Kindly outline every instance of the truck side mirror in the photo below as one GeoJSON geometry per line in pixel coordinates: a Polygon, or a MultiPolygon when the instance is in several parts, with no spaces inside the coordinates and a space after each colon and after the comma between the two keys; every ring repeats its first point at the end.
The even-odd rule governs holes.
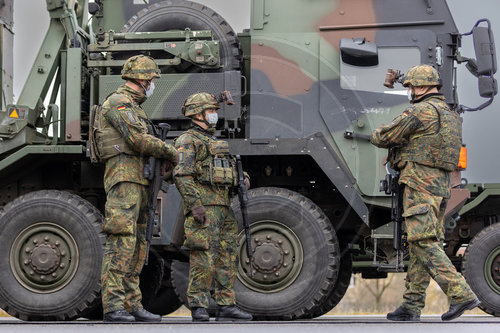
{"type": "Polygon", "coordinates": [[[480,96],[484,98],[489,98],[489,100],[476,107],[473,108],[462,105],[458,106],[458,112],[471,111],[477,111],[483,109],[492,103],[495,95],[498,93],[498,85],[496,79],[493,77],[497,70],[495,44],[489,19],[480,19],[474,26],[470,32],[460,35],[463,36],[472,35],[476,59],[469,59],[465,58],[457,59],[459,63],[464,61],[467,62],[466,67],[472,74],[478,78],[478,88],[480,96]],[[479,26],[481,22],[486,22],[487,26],[479,26]]]}
{"type": "Polygon", "coordinates": [[[483,19],[478,21],[472,30],[473,39],[476,58],[477,69],[478,75],[491,75],[496,73],[497,67],[495,53],[495,47],[493,34],[491,30],[490,23],[487,19],[483,19]],[[479,26],[479,22],[487,22],[488,26],[487,27],[479,26]]]}
{"type": "Polygon", "coordinates": [[[479,93],[481,97],[486,98],[492,98],[497,94],[498,90],[498,85],[496,79],[492,77],[482,76],[478,78],[478,83],[479,93]]]}

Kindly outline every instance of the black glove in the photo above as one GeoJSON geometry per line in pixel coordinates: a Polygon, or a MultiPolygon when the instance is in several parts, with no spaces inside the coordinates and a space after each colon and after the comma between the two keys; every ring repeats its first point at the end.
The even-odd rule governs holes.
{"type": "Polygon", "coordinates": [[[200,224],[202,224],[205,222],[206,216],[206,210],[204,206],[197,206],[199,207],[192,208],[191,211],[195,221],[196,222],[200,224]]]}

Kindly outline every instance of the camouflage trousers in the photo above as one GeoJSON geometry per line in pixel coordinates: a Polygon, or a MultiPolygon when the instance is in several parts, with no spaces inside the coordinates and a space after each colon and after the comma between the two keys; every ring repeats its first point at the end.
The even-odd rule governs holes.
{"type": "Polygon", "coordinates": [[[446,199],[417,191],[405,185],[404,200],[404,208],[405,224],[408,234],[410,259],[406,279],[406,289],[403,296],[403,306],[418,315],[425,305],[426,290],[432,278],[436,281],[440,288],[448,297],[451,304],[466,302],[476,297],[461,274],[459,274],[444,251],[442,244],[444,237],[444,214],[446,206],[446,199]]]}
{"type": "Polygon", "coordinates": [[[116,184],[108,191],[103,229],[108,235],[103,259],[101,280],[102,290],[102,300],[104,313],[110,312],[122,309],[132,312],[142,307],[141,301],[142,297],[139,287],[139,275],[142,269],[146,255],[146,243],[145,239],[146,229],[148,187],[140,184],[129,182],[121,182],[116,184]]]}
{"type": "Polygon", "coordinates": [[[209,307],[210,293],[213,285],[215,302],[219,305],[235,305],[234,285],[237,269],[237,222],[230,207],[224,206],[206,206],[206,222],[202,225],[195,222],[192,216],[186,217],[185,227],[186,240],[184,244],[191,249],[190,258],[189,284],[187,292],[189,307],[209,307]]]}

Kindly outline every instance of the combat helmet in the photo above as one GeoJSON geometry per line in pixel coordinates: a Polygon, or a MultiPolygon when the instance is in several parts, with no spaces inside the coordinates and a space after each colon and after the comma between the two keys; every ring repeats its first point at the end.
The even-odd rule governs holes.
{"type": "Polygon", "coordinates": [[[154,59],[148,56],[141,55],[137,55],[131,57],[127,59],[121,71],[122,79],[132,79],[151,80],[154,78],[160,78],[160,70],[154,59]]]}
{"type": "Polygon", "coordinates": [[[441,80],[438,71],[433,67],[429,65],[418,65],[410,68],[407,74],[403,80],[403,86],[407,88],[410,84],[415,87],[422,86],[437,86],[439,89],[442,85],[441,80]]]}
{"type": "Polygon", "coordinates": [[[185,100],[183,105],[182,112],[184,116],[189,117],[203,112],[208,109],[219,109],[220,105],[214,95],[204,92],[200,92],[194,94],[190,96],[185,100]]]}

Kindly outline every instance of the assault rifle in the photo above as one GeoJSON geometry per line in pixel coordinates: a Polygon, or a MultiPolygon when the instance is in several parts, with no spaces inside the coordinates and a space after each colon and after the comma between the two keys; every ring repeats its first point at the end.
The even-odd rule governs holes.
{"type": "MultiPolygon", "coordinates": [[[[404,220],[403,215],[403,197],[404,185],[399,185],[399,172],[389,167],[389,163],[386,163],[386,169],[387,173],[385,179],[380,181],[380,191],[392,196],[391,197],[391,221],[394,222],[394,227],[393,246],[396,251],[396,270],[399,271],[403,270],[403,253],[406,247],[406,237],[402,232],[402,225],[404,220]]],[[[371,135],[349,132],[351,131],[346,131],[343,136],[347,139],[358,139],[367,141],[371,141],[371,135]]],[[[388,161],[392,151],[393,147],[388,150],[388,161]]]]}
{"type": "MultiPolygon", "coordinates": [[[[399,184],[399,179],[400,175],[399,171],[393,170],[387,162],[386,167],[387,174],[385,179],[380,181],[380,191],[392,196],[391,197],[391,219],[394,224],[393,248],[396,250],[396,270],[399,271],[404,269],[403,262],[403,253],[406,246],[406,236],[403,235],[402,230],[402,225],[404,221],[403,214],[403,199],[404,185],[399,184]]],[[[389,154],[391,153],[391,149],[389,149],[389,154]]]]}
{"type": "MultiPolygon", "coordinates": [[[[161,173],[161,159],[150,156],[144,168],[143,173],[144,177],[150,181],[147,210],[148,208],[146,232],[146,240],[147,244],[146,249],[146,257],[145,264],[148,265],[149,249],[155,225],[155,218],[157,206],[157,199],[158,193],[161,188],[163,180],[161,173]]],[[[159,130],[157,130],[153,127],[155,136],[163,141],[166,140],[168,132],[171,128],[169,124],[165,123],[158,124],[159,130]]]]}
{"type": "Polygon", "coordinates": [[[243,172],[242,162],[240,155],[236,155],[236,160],[238,176],[238,195],[240,203],[241,210],[244,230],[245,230],[246,244],[246,248],[247,256],[249,260],[250,268],[250,274],[253,278],[252,256],[253,257],[251,245],[251,240],[250,227],[248,219],[247,205],[248,203],[247,188],[245,182],[245,176],[243,172]]]}

